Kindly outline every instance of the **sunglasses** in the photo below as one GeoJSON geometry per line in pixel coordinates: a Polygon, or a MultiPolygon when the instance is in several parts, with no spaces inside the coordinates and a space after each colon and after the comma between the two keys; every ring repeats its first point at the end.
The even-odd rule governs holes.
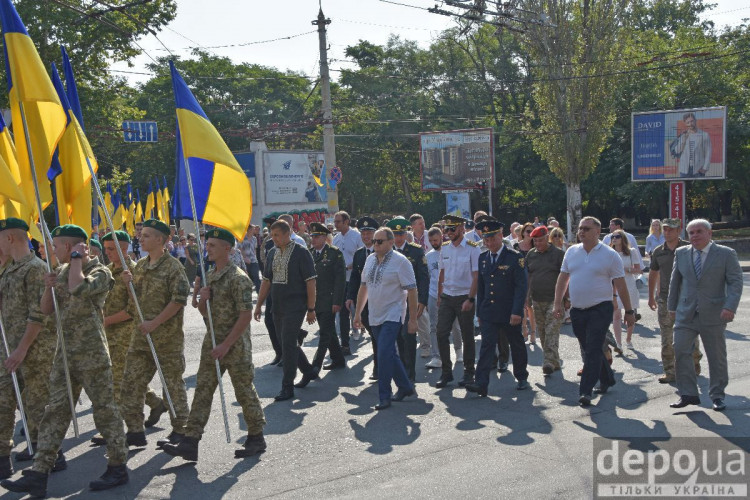
{"type": "Polygon", "coordinates": [[[457,227],[446,227],[445,230],[447,232],[455,232],[457,229],[457,227]]]}
{"type": "Polygon", "coordinates": [[[374,239],[372,240],[374,244],[382,244],[389,240],[386,239],[374,239]]]}
{"type": "Polygon", "coordinates": [[[612,239],[620,239],[623,237],[620,235],[614,235],[613,234],[612,239]]]}
{"type": "Polygon", "coordinates": [[[582,226],[578,228],[578,231],[587,232],[593,229],[592,227],[582,226]]]}

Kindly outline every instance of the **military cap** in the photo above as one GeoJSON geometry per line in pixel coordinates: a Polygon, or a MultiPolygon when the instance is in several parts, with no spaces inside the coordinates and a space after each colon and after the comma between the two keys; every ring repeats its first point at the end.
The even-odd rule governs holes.
{"type": "Polygon", "coordinates": [[[262,220],[262,222],[269,225],[274,223],[277,219],[276,217],[268,216],[269,217],[264,217],[262,220]]]}
{"type": "Polygon", "coordinates": [[[484,215],[479,216],[476,221],[475,221],[477,225],[481,222],[489,220],[493,221],[497,221],[498,220],[494,217],[489,215],[484,214],[484,215]]]}
{"type": "Polygon", "coordinates": [[[0,231],[8,229],[22,229],[28,232],[29,228],[27,223],[20,219],[16,218],[8,218],[0,220],[0,231]]]}
{"type": "Polygon", "coordinates": [[[549,231],[548,230],[546,226],[539,226],[534,229],[531,233],[531,238],[537,238],[547,236],[549,231]]]}
{"type": "Polygon", "coordinates": [[[100,252],[103,251],[102,245],[100,241],[94,238],[93,238],[89,240],[89,244],[90,248],[92,246],[98,248],[100,252]]]}
{"type": "Polygon", "coordinates": [[[672,228],[677,228],[681,227],[681,220],[678,218],[666,218],[661,221],[661,222],[663,226],[666,226],[672,228]]]}
{"type": "Polygon", "coordinates": [[[465,224],[466,228],[469,229],[473,229],[475,226],[475,222],[471,220],[467,220],[465,224]]]}
{"type": "Polygon", "coordinates": [[[409,221],[402,216],[398,216],[390,220],[386,225],[389,228],[395,233],[403,233],[407,232],[407,228],[409,225],[409,221]]]}
{"type": "Polygon", "coordinates": [[[505,224],[489,216],[481,216],[484,218],[476,224],[477,229],[481,231],[483,236],[490,236],[497,233],[501,231],[505,224]]]}
{"type": "Polygon", "coordinates": [[[65,224],[57,227],[53,229],[51,233],[52,237],[70,237],[79,238],[85,241],[88,241],[88,236],[84,229],[79,226],[71,224],[65,224]]]}
{"type": "Polygon", "coordinates": [[[151,228],[156,230],[168,236],[170,235],[170,229],[168,225],[164,222],[160,220],[152,218],[145,221],[144,223],[144,227],[151,228]]]}
{"type": "MultiPolygon", "coordinates": [[[[119,230],[114,233],[119,243],[124,241],[130,243],[131,239],[127,232],[119,230]]],[[[114,240],[112,232],[105,234],[101,239],[102,242],[107,241],[112,241],[114,240]]]]}
{"type": "Polygon", "coordinates": [[[227,242],[233,246],[236,242],[235,238],[228,230],[221,228],[216,228],[207,231],[205,235],[206,239],[210,238],[214,238],[222,240],[227,242]]]}
{"type": "Polygon", "coordinates": [[[461,217],[450,214],[448,214],[443,217],[443,221],[444,221],[446,226],[450,227],[454,227],[463,224],[464,224],[468,221],[461,217]]]}
{"type": "Polygon", "coordinates": [[[357,221],[356,228],[361,231],[364,230],[377,230],[380,226],[377,220],[371,217],[367,216],[362,216],[357,221]]]}
{"type": "Polygon", "coordinates": [[[309,234],[312,236],[323,235],[327,235],[332,233],[324,224],[317,222],[311,222],[310,225],[310,229],[309,234]]]}

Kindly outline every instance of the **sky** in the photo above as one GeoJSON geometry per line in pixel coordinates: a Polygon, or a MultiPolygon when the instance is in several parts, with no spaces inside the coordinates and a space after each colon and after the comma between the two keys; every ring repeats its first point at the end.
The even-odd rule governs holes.
{"type": "MultiPolygon", "coordinates": [[[[165,47],[178,57],[190,58],[191,47],[199,46],[216,55],[228,57],[236,63],[244,62],[299,72],[308,75],[317,75],[319,55],[317,27],[310,24],[318,15],[319,0],[177,0],[177,17],[155,37],[151,34],[138,41],[146,53],[132,60],[133,68],[124,63],[113,64],[111,69],[131,73],[115,73],[127,78],[133,84],[146,81],[149,75],[134,74],[146,71],[145,65],[151,62],[149,55],[154,58],[168,55],[165,47]]],[[[337,79],[337,69],[351,67],[345,60],[344,50],[362,39],[375,44],[384,44],[393,33],[404,39],[415,40],[425,48],[445,29],[454,25],[451,18],[426,11],[440,0],[321,0],[324,14],[332,21],[328,26],[329,56],[332,79],[337,79]]],[[[750,18],[750,0],[712,0],[717,5],[706,17],[714,21],[717,27],[739,24],[743,18],[750,18]]]]}

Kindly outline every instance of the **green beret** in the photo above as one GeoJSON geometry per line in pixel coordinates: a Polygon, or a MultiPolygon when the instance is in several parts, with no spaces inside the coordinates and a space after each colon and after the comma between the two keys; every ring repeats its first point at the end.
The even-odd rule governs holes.
{"type": "Polygon", "coordinates": [[[235,243],[235,238],[230,232],[225,229],[219,228],[208,230],[205,235],[206,239],[210,238],[214,238],[222,240],[228,242],[232,247],[235,243]]]}
{"type": "Polygon", "coordinates": [[[154,229],[168,236],[170,235],[170,230],[168,225],[164,222],[157,219],[152,218],[145,221],[143,224],[144,227],[154,229]]]}
{"type": "Polygon", "coordinates": [[[92,246],[96,247],[101,251],[103,251],[102,245],[99,240],[93,238],[89,240],[89,246],[92,246]]]}
{"type": "Polygon", "coordinates": [[[391,229],[395,233],[405,233],[409,225],[409,221],[403,217],[399,216],[394,218],[387,222],[386,226],[391,229]]]}
{"type": "Polygon", "coordinates": [[[79,226],[72,224],[67,224],[59,226],[52,230],[52,237],[70,237],[79,238],[85,241],[88,241],[88,236],[84,229],[79,226]]]}
{"type": "MultiPolygon", "coordinates": [[[[119,243],[124,241],[130,243],[131,239],[128,233],[119,229],[118,231],[115,231],[115,235],[119,243]]],[[[101,238],[101,242],[108,241],[113,241],[113,236],[111,231],[101,238]]]]}
{"type": "Polygon", "coordinates": [[[22,229],[28,232],[29,228],[27,223],[20,219],[16,218],[8,218],[0,220],[0,231],[8,229],[22,229]]]}

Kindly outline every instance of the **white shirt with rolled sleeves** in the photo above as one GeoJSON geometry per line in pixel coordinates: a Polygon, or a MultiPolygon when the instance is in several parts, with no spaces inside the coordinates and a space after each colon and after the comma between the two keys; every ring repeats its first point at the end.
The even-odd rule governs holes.
{"type": "Polygon", "coordinates": [[[439,271],[439,263],[441,254],[440,250],[431,249],[425,256],[427,262],[428,270],[430,277],[429,296],[433,298],[437,298],[438,291],[439,271]]]}
{"type": "Polygon", "coordinates": [[[350,279],[354,253],[360,248],[364,246],[362,242],[360,233],[357,229],[351,228],[345,234],[341,233],[336,234],[333,239],[333,245],[343,252],[346,269],[346,281],[348,282],[350,279]]]}
{"type": "Polygon", "coordinates": [[[478,246],[472,245],[466,238],[462,238],[461,242],[457,245],[450,241],[443,245],[440,254],[439,265],[439,269],[444,270],[443,285],[443,293],[453,297],[469,294],[473,280],[472,272],[478,272],[478,260],[481,250],[478,246]]]}
{"type": "Polygon", "coordinates": [[[616,251],[603,243],[598,243],[590,252],[586,252],[582,244],[577,244],[570,247],[565,254],[560,271],[570,274],[569,287],[571,306],[578,309],[586,309],[601,303],[613,300],[613,286],[612,281],[617,278],[623,278],[625,274],[622,260],[616,251]]]}
{"type": "Polygon", "coordinates": [[[385,256],[382,262],[378,262],[377,255],[373,253],[367,259],[362,274],[362,284],[367,288],[367,301],[369,313],[369,323],[374,326],[382,325],[385,321],[394,321],[402,323],[406,316],[407,308],[406,297],[409,289],[416,289],[416,280],[411,262],[403,255],[391,249],[385,256]]]}

